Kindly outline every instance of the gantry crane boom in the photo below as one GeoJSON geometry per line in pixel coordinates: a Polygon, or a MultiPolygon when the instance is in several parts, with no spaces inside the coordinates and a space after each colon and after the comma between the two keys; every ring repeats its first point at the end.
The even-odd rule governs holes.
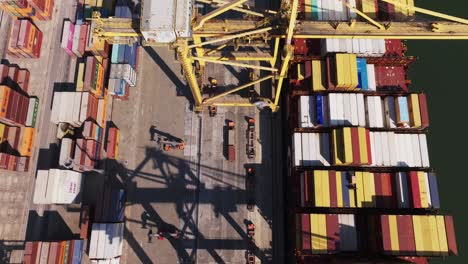
{"type": "MultiPolygon", "coordinates": [[[[254,102],[235,102],[217,101],[221,97],[239,91],[262,81],[276,79],[276,89],[274,98],[262,100],[276,112],[278,107],[281,90],[294,50],[292,39],[297,38],[307,39],[314,38],[368,38],[391,39],[438,39],[443,40],[468,39],[468,20],[417,7],[411,6],[392,0],[380,0],[378,1],[394,4],[411,15],[417,12],[436,17],[435,21],[391,21],[385,22],[377,21],[350,5],[347,0],[335,0],[342,1],[344,5],[353,10],[361,18],[348,21],[317,21],[297,20],[298,6],[298,0],[282,0],[281,10],[258,10],[245,4],[246,0],[197,0],[198,2],[212,5],[215,9],[207,14],[192,18],[191,37],[179,38],[172,45],[175,49],[194,98],[196,110],[201,110],[203,106],[208,105],[226,106],[230,105],[241,106],[252,106],[254,102]],[[259,78],[211,98],[204,98],[200,90],[200,82],[198,78],[203,73],[203,69],[206,63],[217,63],[260,70],[270,72],[266,77],[259,78]],[[230,51],[227,56],[222,50],[243,41],[247,44],[251,43],[270,43],[269,51],[262,50],[250,51],[230,51]],[[219,15],[230,10],[240,12],[248,16],[244,19],[216,19],[219,15]],[[285,40],[282,55],[282,59],[279,64],[277,59],[281,39],[285,40]],[[260,66],[252,63],[263,61],[270,63],[271,67],[260,66]]],[[[110,18],[101,18],[98,14],[94,14],[92,19],[93,37],[113,43],[124,43],[134,41],[142,35],[138,30],[139,26],[132,19],[110,18]]]]}

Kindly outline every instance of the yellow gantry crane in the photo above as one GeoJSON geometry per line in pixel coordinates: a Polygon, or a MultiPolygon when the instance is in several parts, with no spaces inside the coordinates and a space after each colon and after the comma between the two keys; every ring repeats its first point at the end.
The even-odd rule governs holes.
{"type": "MultiPolygon", "coordinates": [[[[297,20],[299,0],[282,0],[280,10],[259,10],[245,4],[247,0],[197,0],[196,2],[210,5],[214,10],[202,15],[194,12],[190,22],[191,28],[191,37],[178,37],[171,45],[175,50],[194,98],[196,111],[201,111],[204,106],[268,106],[274,111],[278,110],[279,102],[284,80],[287,76],[289,65],[294,53],[293,38],[310,39],[335,38],[423,39],[446,40],[468,39],[468,20],[417,7],[407,5],[395,0],[379,0],[393,5],[411,14],[415,12],[435,17],[435,21],[395,21],[381,22],[374,19],[349,4],[347,0],[338,0],[357,14],[360,19],[353,19],[349,21],[321,21],[297,20]],[[251,81],[225,92],[211,96],[203,95],[200,86],[206,63],[213,63],[245,68],[260,72],[267,72],[267,75],[252,74],[251,81]],[[234,101],[224,100],[226,96],[265,81],[272,81],[272,98],[255,98],[234,101]],[[220,19],[216,18],[228,11],[237,11],[245,16],[241,19],[220,19]],[[250,47],[255,51],[236,51],[239,47],[250,47]],[[234,51],[223,53],[229,47],[235,47],[234,51]],[[283,47],[280,55],[281,43],[283,47]]],[[[137,21],[119,18],[101,18],[99,13],[94,13],[92,20],[93,37],[97,40],[118,44],[132,43],[142,36],[137,21]]],[[[146,39],[142,44],[151,44],[146,39]]],[[[141,7],[145,9],[145,1],[153,0],[145,0],[141,7]]],[[[186,0],[189,3],[196,0],[186,0]]]]}

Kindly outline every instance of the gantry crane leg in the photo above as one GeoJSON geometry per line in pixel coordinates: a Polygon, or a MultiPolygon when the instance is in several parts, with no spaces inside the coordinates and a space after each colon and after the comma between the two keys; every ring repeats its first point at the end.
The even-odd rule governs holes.
{"type": "Polygon", "coordinates": [[[182,66],[184,73],[192,93],[194,100],[194,110],[198,112],[203,110],[203,106],[202,97],[199,85],[198,86],[198,81],[194,72],[194,68],[193,67],[191,58],[188,56],[191,56],[187,41],[185,40],[179,40],[176,47],[177,57],[182,66]]]}

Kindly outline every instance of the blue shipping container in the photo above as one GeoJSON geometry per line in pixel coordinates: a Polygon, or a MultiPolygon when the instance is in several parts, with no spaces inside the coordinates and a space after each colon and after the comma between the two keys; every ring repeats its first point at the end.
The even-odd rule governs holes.
{"type": "Polygon", "coordinates": [[[408,106],[408,102],[406,97],[405,97],[402,96],[397,98],[398,102],[399,118],[398,116],[399,121],[404,123],[408,123],[410,122],[408,106]]]}
{"type": "Polygon", "coordinates": [[[440,207],[439,195],[438,190],[437,179],[434,173],[428,173],[429,186],[430,192],[431,197],[432,207],[435,208],[439,209],[440,207]]]}
{"type": "Polygon", "coordinates": [[[118,56],[118,62],[116,63],[120,63],[118,64],[124,63],[125,55],[125,46],[123,45],[119,45],[118,56]]]}
{"type": "Polygon", "coordinates": [[[82,262],[83,243],[83,241],[81,240],[74,240],[73,255],[72,260],[72,264],[81,264],[82,262]]]}
{"type": "Polygon", "coordinates": [[[358,84],[357,88],[361,88],[363,90],[368,90],[368,77],[367,68],[366,59],[362,58],[357,58],[357,62],[358,78],[358,84]]]}
{"type": "Polygon", "coordinates": [[[324,117],[323,98],[320,94],[316,96],[316,116],[317,124],[322,125],[324,124],[324,117]]]}
{"type": "Polygon", "coordinates": [[[116,64],[118,63],[119,51],[119,46],[121,45],[117,44],[116,44],[112,45],[111,64],[112,62],[112,64],[116,64]]]}

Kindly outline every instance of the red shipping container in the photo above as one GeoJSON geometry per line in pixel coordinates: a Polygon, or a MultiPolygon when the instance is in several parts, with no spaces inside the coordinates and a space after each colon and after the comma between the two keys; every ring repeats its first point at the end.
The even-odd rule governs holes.
{"type": "Polygon", "coordinates": [[[30,163],[30,157],[26,157],[25,160],[25,165],[24,172],[25,172],[29,171],[30,163]]]}
{"type": "Polygon", "coordinates": [[[21,21],[22,20],[13,20],[13,22],[11,26],[11,30],[9,42],[8,47],[8,51],[17,56],[18,56],[17,45],[18,40],[20,31],[21,21]]]}
{"type": "Polygon", "coordinates": [[[13,83],[16,83],[18,79],[18,68],[16,67],[9,67],[8,74],[9,81],[13,83]]]}
{"type": "Polygon", "coordinates": [[[5,113],[5,117],[8,119],[12,118],[11,117],[13,107],[12,107],[14,99],[16,93],[17,92],[9,88],[10,94],[9,92],[9,97],[7,107],[5,113]]]}
{"type": "Polygon", "coordinates": [[[391,244],[390,231],[389,220],[388,215],[382,215],[381,218],[381,229],[382,241],[382,245],[384,253],[391,253],[392,249],[391,244]]]}
{"type": "Polygon", "coordinates": [[[25,69],[22,69],[18,71],[17,83],[20,88],[27,93],[28,91],[29,84],[30,72],[29,71],[25,69]]]}
{"type": "Polygon", "coordinates": [[[421,203],[420,190],[419,186],[418,175],[416,171],[410,171],[408,174],[408,189],[411,193],[410,198],[411,196],[412,203],[414,208],[421,208],[421,203]]]}
{"type": "Polygon", "coordinates": [[[9,66],[1,64],[0,65],[0,84],[1,84],[5,83],[6,79],[7,75],[8,77],[9,70],[9,66]]]}
{"type": "Polygon", "coordinates": [[[41,248],[40,243],[43,243],[41,242],[36,241],[34,242],[33,243],[33,247],[31,257],[32,263],[38,263],[38,259],[40,256],[40,250],[41,248]]]}
{"type": "Polygon", "coordinates": [[[18,38],[18,40],[16,46],[19,53],[24,57],[29,57],[29,55],[23,51],[27,48],[27,46],[31,30],[32,24],[27,20],[21,20],[20,32],[18,38]]]}
{"type": "Polygon", "coordinates": [[[426,129],[429,125],[429,119],[426,95],[422,93],[418,95],[419,101],[420,110],[422,127],[426,129]]]}
{"type": "Polygon", "coordinates": [[[82,24],[84,25],[81,25],[80,35],[79,44],[78,50],[80,54],[84,54],[85,53],[85,49],[87,41],[88,27],[88,25],[86,24],[82,24]]]}
{"type": "Polygon", "coordinates": [[[310,222],[310,218],[309,214],[301,214],[301,227],[302,235],[301,233],[302,243],[302,250],[311,250],[311,237],[310,222]]]}
{"type": "Polygon", "coordinates": [[[80,217],[80,238],[83,239],[87,239],[88,237],[88,232],[90,217],[90,211],[89,206],[83,204],[80,217]]]}
{"type": "Polygon", "coordinates": [[[43,34],[41,31],[37,31],[36,34],[33,48],[32,49],[32,56],[35,58],[39,58],[40,56],[41,49],[43,40],[43,34]]]}
{"type": "Polygon", "coordinates": [[[7,158],[8,154],[4,153],[0,153],[0,169],[7,169],[7,158]]]}
{"type": "Polygon", "coordinates": [[[338,222],[338,215],[334,214],[333,215],[329,214],[326,215],[326,219],[327,249],[327,253],[334,253],[340,249],[337,246],[339,240],[340,242],[340,229],[339,231],[340,226],[338,222]]]}
{"type": "Polygon", "coordinates": [[[21,137],[20,138],[21,131],[22,129],[18,127],[16,130],[16,134],[15,139],[13,145],[13,147],[16,151],[18,148],[19,144],[21,137]]]}
{"type": "Polygon", "coordinates": [[[370,133],[368,129],[366,129],[366,134],[367,148],[368,164],[372,164],[372,156],[370,142],[370,133]]]}
{"type": "Polygon", "coordinates": [[[380,173],[374,173],[373,175],[374,179],[375,193],[375,203],[377,208],[379,208],[383,207],[384,202],[383,201],[387,198],[383,196],[382,184],[380,183],[382,182],[381,175],[380,173]]]}
{"type": "Polygon", "coordinates": [[[458,255],[458,251],[457,246],[455,235],[455,230],[452,216],[444,216],[446,232],[447,242],[448,244],[449,254],[454,255],[458,255]]]}
{"type": "Polygon", "coordinates": [[[293,41],[295,49],[294,50],[295,55],[303,55],[303,56],[307,55],[308,50],[307,48],[307,44],[305,39],[294,39],[293,41]]]}
{"type": "Polygon", "coordinates": [[[394,192],[392,188],[392,174],[388,173],[383,173],[379,174],[379,175],[382,193],[382,195],[384,198],[383,202],[382,207],[387,208],[394,208],[397,206],[396,203],[396,197],[392,194],[394,194],[394,192]]]}
{"type": "Polygon", "coordinates": [[[398,230],[398,239],[399,243],[400,253],[408,253],[409,255],[413,255],[416,250],[415,240],[413,227],[412,216],[410,215],[396,215],[398,230]]]}
{"type": "Polygon", "coordinates": [[[352,151],[353,160],[352,164],[354,165],[358,165],[361,164],[360,157],[360,152],[359,135],[358,128],[353,128],[350,128],[351,133],[352,151]]]}
{"type": "Polygon", "coordinates": [[[10,109],[9,110],[9,114],[7,114],[7,117],[11,120],[15,122],[16,122],[17,119],[16,118],[18,114],[18,106],[20,98],[20,97],[19,93],[15,91],[13,94],[13,102],[10,109]]]}
{"type": "Polygon", "coordinates": [[[29,241],[25,244],[24,256],[23,260],[24,264],[28,264],[33,263],[32,260],[33,242],[29,241]]]}
{"type": "Polygon", "coordinates": [[[55,264],[59,261],[56,258],[57,253],[59,244],[59,242],[50,242],[49,249],[48,260],[48,264],[55,264]]]}
{"type": "Polygon", "coordinates": [[[7,169],[11,171],[16,171],[18,157],[16,156],[11,155],[9,160],[8,167],[7,169]]]}

